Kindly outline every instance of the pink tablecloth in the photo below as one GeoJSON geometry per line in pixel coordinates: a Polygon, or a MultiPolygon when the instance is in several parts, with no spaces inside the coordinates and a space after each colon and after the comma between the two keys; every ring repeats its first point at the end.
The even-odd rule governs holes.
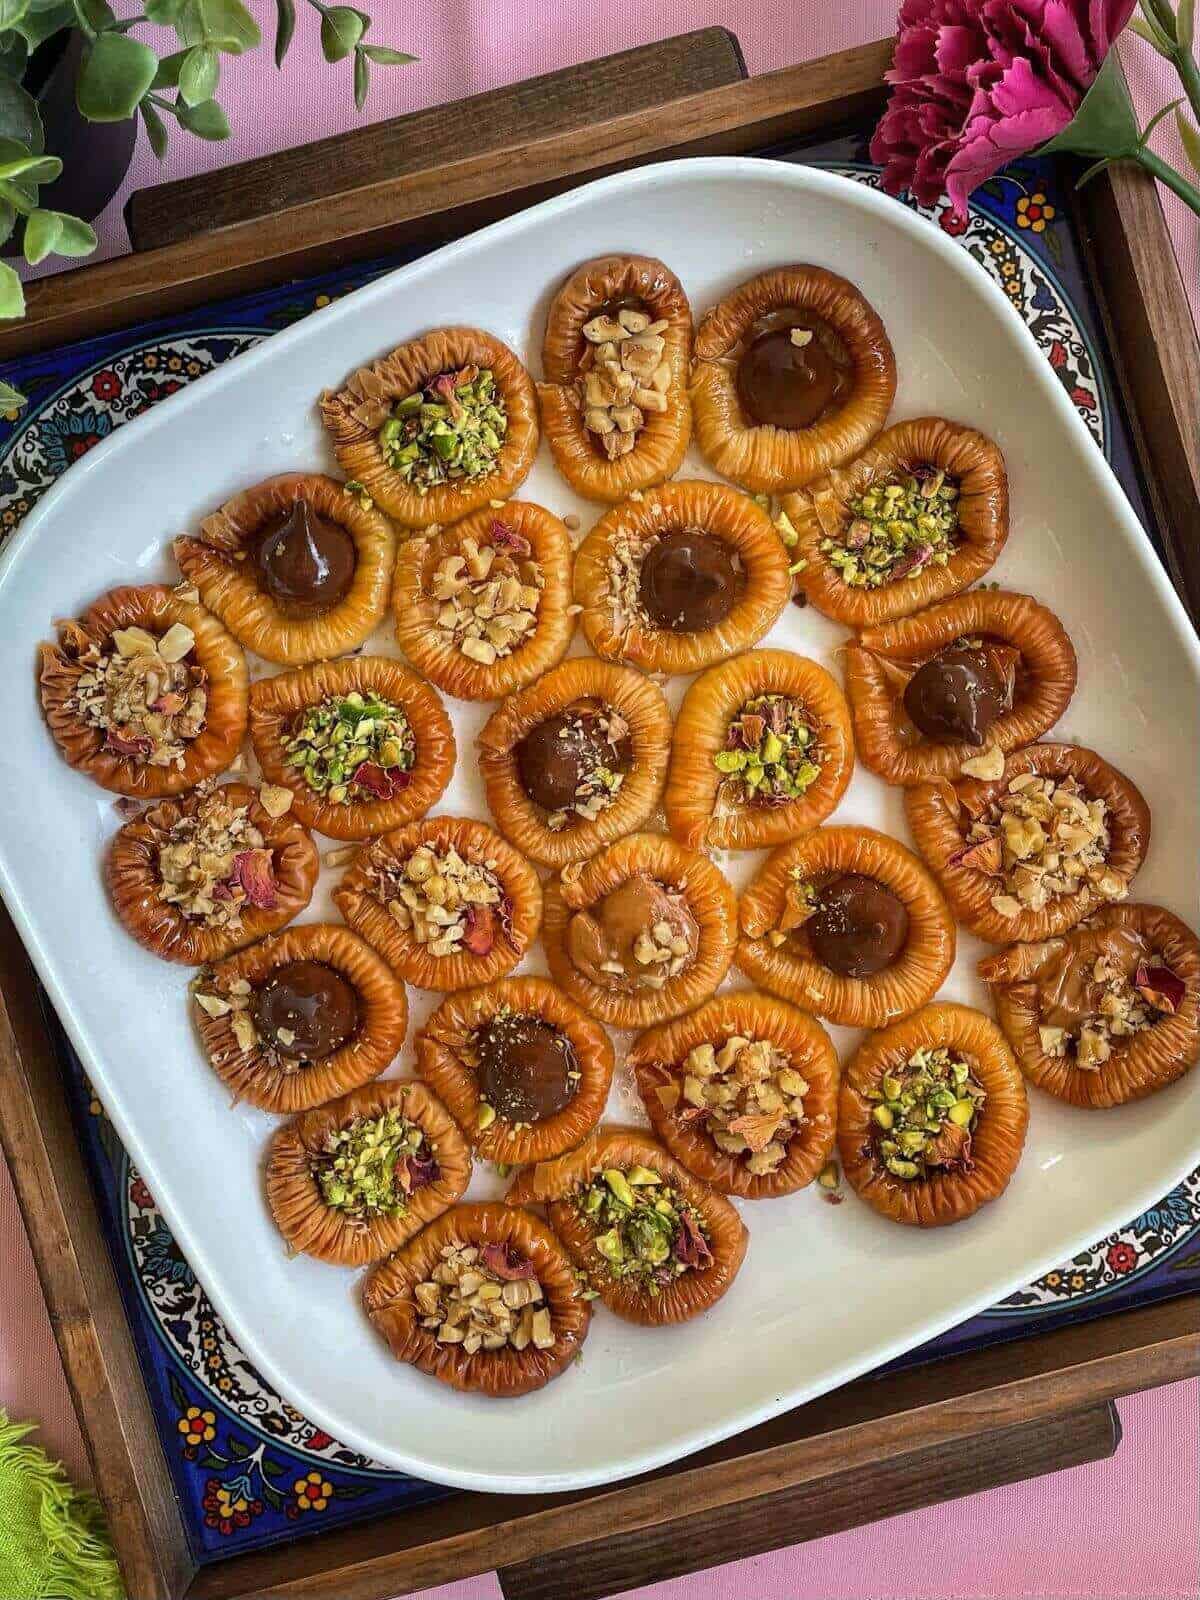
{"type": "MultiPolygon", "coordinates": [[[[1200,1485],[1200,1390],[1193,1382],[1122,1403],[1125,1440],[1115,1459],[660,1586],[633,1591],[642,1600],[954,1600],[1075,1600],[1196,1600],[1200,1590],[1197,1496],[1200,1485]]],[[[616,7],[607,0],[535,0],[519,8],[506,0],[429,0],[421,8],[375,2],[376,37],[421,56],[415,67],[375,70],[369,116],[394,115],[703,25],[722,23],[738,33],[751,71],[764,71],[890,33],[895,0],[729,0],[723,4],[663,0],[653,9],[616,7]]],[[[130,189],[337,132],[354,121],[348,66],[324,67],[313,43],[315,15],[301,5],[300,32],[281,82],[266,51],[225,65],[221,94],[234,129],[231,143],[216,146],[176,137],[163,167],[141,143],[129,179],[99,225],[106,254],[127,248],[120,207],[130,189]]],[[[0,1407],[42,1421],[44,1442],[83,1480],[87,1466],[7,1175],[0,1168],[0,1407]]],[[[1143,115],[1178,92],[1162,63],[1132,38],[1123,52],[1143,115]]],[[[1196,219],[1168,195],[1173,236],[1194,309],[1200,311],[1196,219]]],[[[439,1600],[494,1600],[500,1589],[491,1575],[436,1591],[439,1600]]],[[[1169,121],[1155,143],[1173,160],[1182,161],[1169,121]]],[[[275,9],[269,0],[250,0],[266,28],[275,9]]]]}

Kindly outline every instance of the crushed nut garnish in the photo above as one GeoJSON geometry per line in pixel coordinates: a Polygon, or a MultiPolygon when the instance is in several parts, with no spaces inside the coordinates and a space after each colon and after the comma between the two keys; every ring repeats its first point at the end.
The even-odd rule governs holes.
{"type": "Polygon", "coordinates": [[[278,904],[271,855],[261,831],[250,822],[249,806],[232,806],[225,792],[208,784],[201,789],[199,802],[193,811],[183,814],[172,826],[158,849],[159,899],[178,908],[184,916],[212,928],[238,929],[246,905],[272,910],[278,904]]]}
{"type": "Polygon", "coordinates": [[[294,799],[293,790],[283,786],[264,784],[259,791],[258,800],[264,811],[273,819],[278,819],[290,810],[294,799]]]}
{"type": "Polygon", "coordinates": [[[908,1181],[926,1178],[932,1168],[970,1170],[972,1136],[987,1096],[973,1071],[971,1063],[947,1046],[919,1049],[900,1067],[882,1077],[866,1097],[873,1101],[872,1120],[878,1158],[891,1176],[908,1181]]]}
{"type": "Polygon", "coordinates": [[[767,933],[767,941],[774,948],[778,948],[786,942],[787,938],[812,917],[819,908],[819,892],[816,884],[806,879],[802,867],[793,867],[790,872],[783,903],[776,926],[767,933]]]}
{"type": "Polygon", "coordinates": [[[463,537],[458,552],[446,555],[434,570],[430,592],[439,605],[436,624],[467,658],[487,666],[518,648],[534,630],[545,578],[527,539],[498,517],[492,521],[490,541],[480,545],[474,538],[463,537]]]}
{"type": "Polygon", "coordinates": [[[699,1212],[656,1172],[639,1164],[624,1170],[608,1168],[576,1193],[575,1204],[594,1231],[593,1243],[599,1260],[597,1269],[616,1279],[633,1279],[652,1297],[686,1271],[707,1267],[713,1259],[706,1229],[699,1212]]]}
{"type": "Polygon", "coordinates": [[[457,371],[439,373],[420,390],[396,402],[377,435],[387,464],[420,493],[448,482],[482,479],[494,470],[507,430],[507,410],[492,370],[469,365],[457,371]]]}
{"type": "Polygon", "coordinates": [[[610,746],[613,753],[613,765],[604,760],[596,762],[587,761],[575,791],[572,807],[548,813],[545,821],[549,831],[560,831],[568,826],[573,815],[593,821],[617,799],[626,775],[617,768],[621,746],[629,737],[629,724],[623,715],[614,709],[607,708],[599,711],[577,714],[558,731],[563,739],[576,739],[585,756],[597,742],[610,746]]]}
{"type": "Polygon", "coordinates": [[[984,872],[997,881],[990,905],[1002,916],[1016,917],[1026,910],[1039,912],[1054,900],[1090,885],[1107,900],[1121,900],[1128,894],[1128,882],[1106,864],[1110,843],[1110,819],[1104,799],[1090,798],[1074,775],[1055,777],[1020,772],[968,830],[965,846],[954,862],[984,872]]]}
{"type": "Polygon", "coordinates": [[[1005,761],[1003,751],[996,745],[992,745],[979,755],[970,757],[963,761],[960,767],[960,773],[964,776],[987,782],[996,781],[1003,775],[1005,761]]]}
{"type": "Polygon", "coordinates": [[[371,860],[367,868],[372,890],[398,925],[433,956],[445,956],[464,950],[476,956],[488,955],[499,937],[511,935],[511,903],[497,878],[494,862],[475,863],[464,858],[451,844],[440,851],[423,843],[403,862],[381,866],[371,860]]]}
{"type": "Polygon", "coordinates": [[[737,798],[745,802],[754,801],[780,805],[803,795],[820,774],[820,753],[807,710],[797,701],[784,695],[768,694],[750,700],[728,727],[725,748],[713,756],[714,765],[738,790],[737,798]]]}
{"type": "Polygon", "coordinates": [[[443,1345],[460,1345],[466,1355],[511,1348],[520,1351],[531,1345],[540,1350],[552,1348],[555,1342],[552,1315],[533,1263],[505,1245],[449,1245],[443,1247],[430,1279],[417,1284],[412,1295],[423,1326],[443,1345]]]}
{"type": "Polygon", "coordinates": [[[611,461],[631,452],[648,413],[665,413],[668,408],[667,392],[670,382],[670,364],[664,359],[666,320],[653,320],[648,312],[633,308],[620,308],[615,317],[601,313],[584,325],[583,333],[588,345],[581,362],[575,391],[586,429],[595,436],[601,449],[611,461]]]}
{"type": "Polygon", "coordinates": [[[332,1133],[314,1167],[323,1200],[329,1206],[360,1222],[404,1214],[411,1194],[436,1179],[440,1168],[421,1128],[393,1108],[374,1118],[359,1118],[332,1133]]]}
{"type": "Polygon", "coordinates": [[[674,1076],[654,1090],[664,1110],[671,1112],[679,1123],[703,1129],[723,1153],[744,1158],[746,1169],[755,1176],[773,1174],[786,1158],[789,1144],[806,1121],[803,1099],[810,1085],[772,1041],[732,1036],[717,1044],[710,1041],[692,1048],[681,1067],[682,1083],[674,1076]]]}
{"type": "Polygon", "coordinates": [[[205,725],[208,697],[206,672],[185,660],[196,644],[193,632],[181,623],[173,623],[160,637],[138,626],[116,630],[104,648],[92,643],[77,657],[82,669],[67,704],[85,724],[103,731],[107,750],[160,767],[183,767],[186,744],[199,735],[205,725]]]}
{"type": "Polygon", "coordinates": [[[328,699],[306,709],[285,741],[285,765],[297,769],[311,790],[334,803],[364,802],[391,798],[409,785],[416,755],[415,735],[405,711],[368,690],[328,699]]]}
{"type": "Polygon", "coordinates": [[[1097,1071],[1111,1058],[1115,1045],[1152,1026],[1164,1016],[1173,1014],[1184,999],[1185,985],[1147,946],[1142,938],[1132,930],[1115,929],[1098,932],[1084,929],[1062,941],[1061,952],[1041,974],[1039,988],[1039,1040],[1043,1053],[1055,1058],[1070,1056],[1079,1070],[1097,1071]]]}
{"type": "Polygon", "coordinates": [[[873,485],[849,504],[853,515],[841,539],[825,538],[820,547],[847,586],[872,589],[915,575],[930,565],[946,566],[959,540],[958,489],[942,470],[924,464],[904,475],[873,485]]]}

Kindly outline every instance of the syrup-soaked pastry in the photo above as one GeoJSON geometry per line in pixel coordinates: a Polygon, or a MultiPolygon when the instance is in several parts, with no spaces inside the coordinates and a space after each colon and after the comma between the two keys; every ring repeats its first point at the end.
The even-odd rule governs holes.
{"type": "Polygon", "coordinates": [[[334,904],[349,925],[375,948],[398,976],[416,987],[448,992],[491,982],[514,968],[528,952],[541,923],[542,893],[536,870],[488,826],[472,819],[438,816],[391,831],[365,845],[333,894],[334,904]]]}
{"type": "Polygon", "coordinates": [[[192,1010],[209,1062],[237,1100],[280,1115],[308,1110],[378,1077],[400,1051],[408,1022],[405,991],[379,956],[350,929],[334,924],[303,924],[274,935],[203,970],[191,983],[192,1010]]]}
{"type": "Polygon", "coordinates": [[[637,1039],[628,1057],[655,1133],[688,1169],[721,1192],[751,1199],[772,1198],[804,1188],[819,1174],[831,1156],[835,1138],[839,1069],[836,1053],[825,1031],[809,1016],[778,999],[748,990],[716,997],[680,1019],[645,1032],[637,1039]]]}
{"type": "Polygon", "coordinates": [[[179,794],[230,766],[247,728],[248,671],[241,647],[210,612],[180,592],[163,585],[116,588],[100,598],[78,619],[57,622],[59,643],[40,645],[40,699],[51,734],[67,762],[105,789],[141,800],[179,794]]]}
{"type": "Polygon", "coordinates": [[[401,826],[425,814],[437,802],[450,779],[456,758],[452,725],[436,693],[412,671],[394,659],[365,655],[301,668],[257,681],[250,691],[250,735],[259,763],[271,784],[291,789],[296,815],[312,829],[336,839],[358,840],[401,826]]]}
{"type": "Polygon", "coordinates": [[[689,687],[676,720],[664,805],[671,833],[695,848],[746,849],[778,844],[823,821],[837,806],[853,772],[854,754],[848,706],[836,681],[817,662],[784,650],[758,648],[707,670],[689,687]]]}
{"type": "Polygon", "coordinates": [[[321,414],[342,467],[355,485],[403,527],[452,522],[496,500],[508,499],[528,474],[538,445],[536,395],[528,374],[509,347],[481,329],[445,326],[397,347],[386,356],[354,373],[341,390],[321,396],[321,414]]]}
{"type": "Polygon", "coordinates": [[[884,425],[895,394],[896,370],[893,350],[880,318],[852,283],[820,266],[800,265],[770,270],[741,285],[705,315],[697,330],[690,391],[697,443],[714,469],[751,491],[771,493],[799,487],[860,454],[884,425]]]}
{"type": "Polygon", "coordinates": [[[910,1013],[933,998],[953,966],[956,945],[954,921],[934,879],[913,854],[893,838],[859,825],[817,828],[773,852],[743,894],[739,911],[741,935],[735,961],[740,970],[755,982],[819,1016],[849,1026],[881,1027],[910,1013]]]}
{"type": "Polygon", "coordinates": [[[963,776],[991,781],[1002,776],[1004,754],[1045,734],[1064,712],[1075,690],[1077,671],[1075,651],[1058,617],[1028,595],[978,588],[882,626],[864,629],[846,648],[847,688],[860,758],[874,772],[891,784],[906,786],[963,776]]]}
{"type": "Polygon", "coordinates": [[[958,1222],[1004,1192],[1019,1162],[1028,1124],[1027,1096],[1019,1067],[1000,1029],[983,1013],[958,1004],[936,1002],[868,1037],[844,1069],[839,1100],[837,1141],[845,1175],[862,1199],[891,1220],[924,1228],[958,1222]]]}
{"type": "Polygon", "coordinates": [[[637,671],[591,658],[573,658],[550,670],[534,683],[506,699],[482,728],[478,741],[479,763],[490,809],[504,835],[525,857],[556,869],[585,858],[646,820],[661,796],[670,738],[670,715],[662,691],[637,671]]]}
{"type": "Polygon", "coordinates": [[[962,591],[985,575],[997,559],[1008,536],[1008,485],[1003,457],[994,443],[980,432],[936,417],[922,417],[888,427],[860,456],[782,500],[781,531],[795,540],[790,553],[801,568],[796,585],[810,603],[825,614],[854,628],[877,625],[962,591]]]}
{"type": "Polygon", "coordinates": [[[164,959],[195,965],[218,960],[286,925],[309,903],[319,869],[319,856],[304,826],[289,814],[291,791],[267,788],[261,792],[239,782],[216,786],[208,780],[183,798],[161,801],[125,823],[112,840],[105,866],[106,886],[119,919],[136,941],[164,959]]]}
{"type": "Polygon", "coordinates": [[[736,897],[726,880],[707,857],[664,836],[645,833],[626,836],[586,861],[568,866],[546,886],[543,942],[551,974],[563,990],[590,1014],[616,1027],[642,1028],[684,1012],[713,993],[728,971],[736,942],[736,897]]]}
{"type": "Polygon", "coordinates": [[[361,645],[386,615],[396,540],[387,520],[366,495],[323,475],[292,473],[268,479],[236,495],[201,522],[198,537],[180,536],[172,546],[183,576],[243,646],[270,661],[296,666],[347,652],[361,645]]]}
{"type": "Polygon", "coordinates": [[[693,329],[691,309],[679,281],[662,262],[649,257],[613,255],[587,261],[563,283],[550,306],[543,348],[544,381],[537,385],[543,428],[559,471],[575,491],[591,501],[613,502],[670,477],[682,463],[692,429],[687,387],[693,329]]]}
{"type": "Polygon", "coordinates": [[[267,1149],[265,1186],[272,1217],[291,1250],[337,1265],[359,1267],[380,1259],[404,1245],[460,1198],[471,1179],[471,1156],[461,1134],[441,1102],[425,1086],[414,1082],[391,1080],[363,1085],[280,1126],[267,1149]]]}
{"type": "Polygon", "coordinates": [[[603,658],[626,661],[646,671],[691,672],[725,659],[761,638],[781,614],[791,591],[787,554],[769,517],[752,499],[725,486],[703,481],[671,482],[613,508],[598,521],[576,553],[574,595],[583,608],[581,622],[590,646],[603,658]]]}
{"type": "Polygon", "coordinates": [[[1106,905],[1066,934],[1034,943],[1018,943],[979,962],[979,972],[991,987],[999,1021],[1029,1082],[1062,1100],[1084,1108],[1107,1108],[1145,1097],[1182,1077],[1200,1058],[1200,941],[1188,926],[1162,907],[1142,904],[1106,905]]]}
{"type": "Polygon", "coordinates": [[[1151,831],[1150,808],[1134,783],[1094,752],[1079,746],[1038,742],[1009,754],[997,779],[964,778],[953,784],[941,779],[905,791],[905,806],[915,842],[940,883],[957,919],[980,937],[995,943],[1043,940],[1068,930],[1106,902],[1124,899],[1148,849],[1151,831]]]}
{"type": "Polygon", "coordinates": [[[363,1287],[363,1303],[369,1319],[397,1357],[458,1390],[495,1397],[513,1397],[535,1391],[566,1371],[578,1358],[590,1323],[591,1309],[571,1262],[551,1229],[530,1211],[502,1204],[463,1204],[445,1213],[402,1249],[373,1270],[363,1287]]]}
{"type": "Polygon", "coordinates": [[[558,518],[533,502],[511,501],[501,508],[486,508],[435,534],[415,535],[404,544],[398,558],[392,605],[397,639],[409,662],[446,693],[468,700],[500,699],[530,682],[563,658],[575,627],[571,604],[571,542],[567,529],[558,518]]]}
{"type": "Polygon", "coordinates": [[[478,1155],[491,1161],[518,1164],[547,1159],[574,1147],[597,1125],[607,1100],[614,1066],[613,1049],[604,1030],[552,983],[540,977],[512,977],[447,997],[415,1036],[417,1072],[442,1098],[478,1155]]]}

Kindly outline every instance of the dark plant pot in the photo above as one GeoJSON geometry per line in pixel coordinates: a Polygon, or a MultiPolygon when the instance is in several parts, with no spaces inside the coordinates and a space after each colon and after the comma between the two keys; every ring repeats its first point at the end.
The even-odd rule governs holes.
{"type": "MultiPolygon", "coordinates": [[[[136,117],[113,123],[89,123],[80,115],[75,102],[75,85],[83,50],[82,34],[66,30],[48,40],[34,52],[25,70],[24,85],[37,100],[44,127],[46,152],[61,158],[64,172],[55,182],[40,187],[41,204],[46,208],[67,212],[90,222],[104,209],[122,183],[132,158],[137,129],[136,117]]],[[[20,226],[1,252],[6,256],[20,254],[20,226]]]]}

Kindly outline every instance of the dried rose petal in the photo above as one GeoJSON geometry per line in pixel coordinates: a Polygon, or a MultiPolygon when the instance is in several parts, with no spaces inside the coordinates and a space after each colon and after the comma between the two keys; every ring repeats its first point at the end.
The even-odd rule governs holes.
{"type": "Polygon", "coordinates": [[[481,1249],[480,1257],[484,1265],[498,1277],[507,1281],[530,1279],[536,1277],[536,1269],[532,1260],[520,1254],[508,1241],[485,1244],[481,1249]]]}
{"type": "Polygon", "coordinates": [[[695,1268],[703,1268],[711,1264],[713,1256],[708,1243],[690,1213],[685,1211],[680,1214],[680,1225],[673,1247],[676,1258],[685,1265],[695,1268]]]}
{"type": "Polygon", "coordinates": [[[169,715],[177,714],[185,708],[186,698],[177,692],[173,691],[168,691],[157,698],[152,704],[151,709],[162,714],[169,715]]]}
{"type": "Polygon", "coordinates": [[[1153,966],[1144,962],[1138,966],[1135,976],[1135,987],[1140,996],[1155,1008],[1173,1016],[1182,1004],[1186,994],[1186,986],[1183,980],[1165,966],[1153,966]]]}
{"type": "Polygon", "coordinates": [[[463,941],[464,947],[474,955],[482,957],[490,953],[495,943],[495,933],[493,909],[489,906],[472,905],[467,908],[466,925],[463,941]]]}
{"type": "Polygon", "coordinates": [[[864,548],[869,541],[871,532],[870,524],[864,519],[856,519],[850,524],[845,541],[846,549],[857,550],[864,548]]]}
{"type": "Polygon", "coordinates": [[[373,762],[364,762],[355,771],[352,782],[365,790],[374,797],[380,799],[389,799],[406,787],[410,781],[410,774],[398,769],[386,769],[373,762]]]}
{"type": "Polygon", "coordinates": [[[746,1113],[731,1120],[728,1125],[728,1131],[743,1138],[751,1150],[756,1153],[766,1148],[771,1142],[780,1124],[780,1117],[757,1113],[746,1113]]]}
{"type": "Polygon", "coordinates": [[[687,1126],[702,1122],[709,1114],[709,1108],[705,1106],[700,1107],[690,1106],[685,1106],[676,1111],[676,1120],[680,1125],[687,1126]]]}
{"type": "Polygon", "coordinates": [[[264,849],[253,849],[240,852],[235,856],[233,874],[253,906],[263,909],[275,909],[278,903],[275,880],[273,876],[271,851],[264,849]]]}
{"type": "Polygon", "coordinates": [[[768,722],[773,732],[782,733],[785,729],[787,717],[787,709],[783,700],[773,700],[768,703],[767,714],[768,722]]]}
{"type": "Polygon", "coordinates": [[[125,737],[110,728],[106,734],[105,745],[112,752],[125,757],[140,759],[145,759],[150,755],[152,747],[151,740],[146,736],[125,737]]]}
{"type": "Polygon", "coordinates": [[[947,1120],[936,1135],[930,1139],[922,1153],[927,1166],[949,1166],[970,1161],[971,1136],[966,1128],[947,1120]]]}
{"type": "Polygon", "coordinates": [[[950,857],[951,864],[960,866],[989,875],[996,875],[1001,872],[1003,859],[1001,838],[998,834],[972,844],[950,857]]]}
{"type": "Polygon", "coordinates": [[[754,747],[762,740],[766,727],[765,719],[760,715],[752,713],[742,715],[740,722],[742,737],[748,747],[754,747]]]}
{"type": "Polygon", "coordinates": [[[922,544],[916,547],[893,568],[890,578],[894,581],[919,573],[928,563],[934,553],[932,545],[922,544]]]}
{"type": "Polygon", "coordinates": [[[409,1154],[396,1161],[395,1172],[396,1178],[407,1195],[437,1180],[440,1171],[439,1164],[433,1156],[421,1157],[409,1154]]]}
{"type": "Polygon", "coordinates": [[[223,901],[229,901],[235,898],[234,889],[226,882],[218,882],[213,885],[211,892],[211,897],[216,900],[223,901]]]}
{"type": "Polygon", "coordinates": [[[491,540],[495,547],[508,550],[521,557],[529,557],[533,551],[529,541],[509,525],[498,518],[493,518],[491,526],[491,540]]]}

